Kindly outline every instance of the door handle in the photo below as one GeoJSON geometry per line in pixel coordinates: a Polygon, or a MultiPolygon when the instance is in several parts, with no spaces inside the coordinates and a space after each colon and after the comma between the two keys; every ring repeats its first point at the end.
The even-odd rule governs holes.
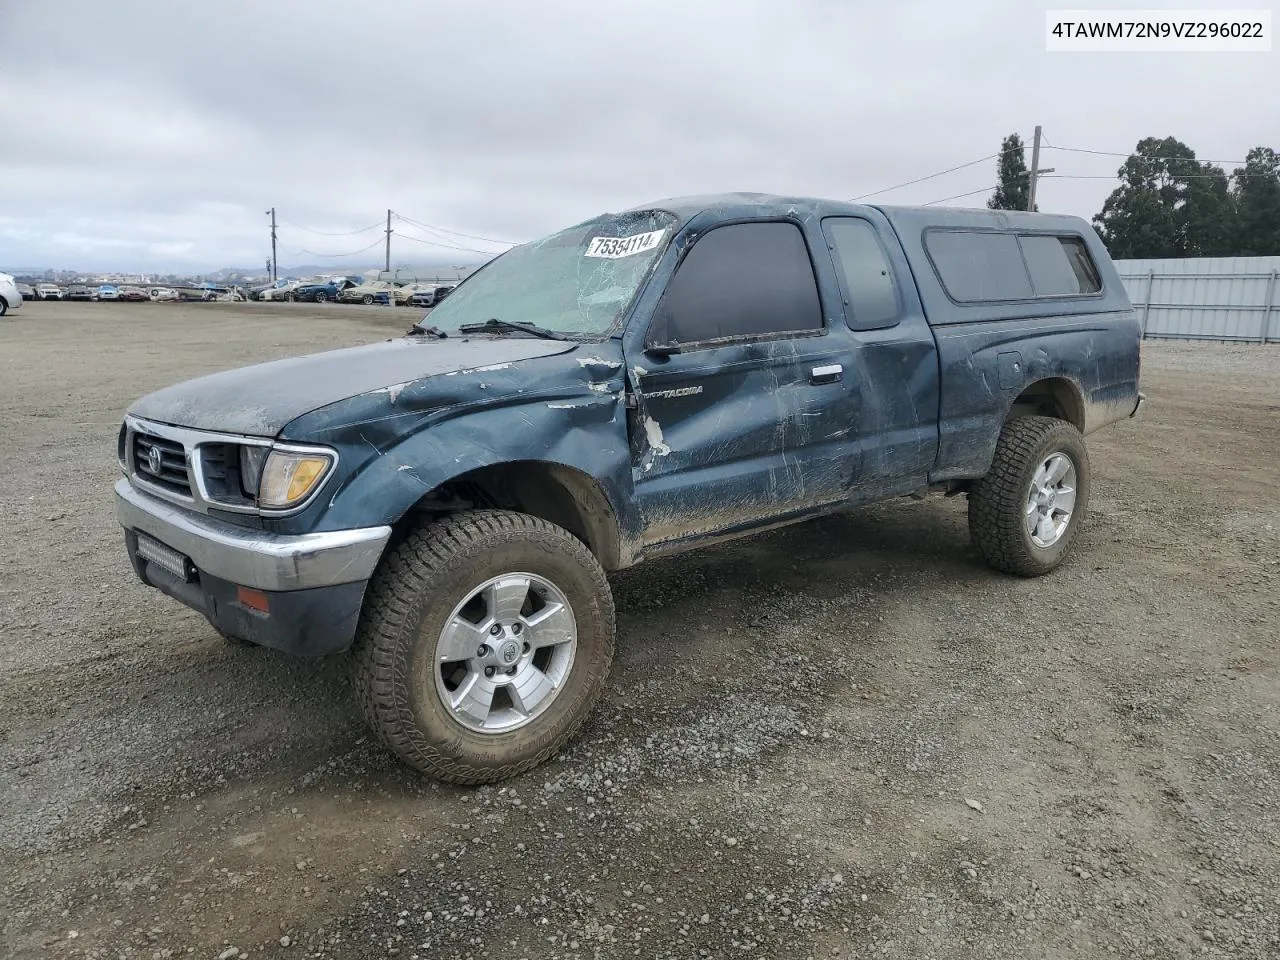
{"type": "Polygon", "coordinates": [[[841,364],[832,364],[828,365],[812,367],[809,382],[812,384],[818,385],[838,382],[842,380],[843,369],[841,364]]]}

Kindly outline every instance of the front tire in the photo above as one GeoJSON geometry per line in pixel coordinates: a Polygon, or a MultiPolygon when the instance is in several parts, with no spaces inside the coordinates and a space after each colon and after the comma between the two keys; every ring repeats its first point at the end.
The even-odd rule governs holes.
{"type": "Polygon", "coordinates": [[[547,760],[578,732],[605,687],[614,650],[614,607],[603,569],[584,544],[564,529],[526,514],[492,510],[459,513],[419,528],[384,558],[369,587],[354,647],[355,684],[366,718],[387,746],[410,766],[437,779],[463,784],[493,783],[525,772],[547,760]]]}
{"type": "Polygon", "coordinates": [[[1071,423],[1049,417],[1036,416],[1011,419],[1002,430],[990,470],[969,493],[968,514],[971,540],[988,564],[998,570],[1031,578],[1049,573],[1061,563],[1085,519],[1091,484],[1091,469],[1083,437],[1071,423]]]}

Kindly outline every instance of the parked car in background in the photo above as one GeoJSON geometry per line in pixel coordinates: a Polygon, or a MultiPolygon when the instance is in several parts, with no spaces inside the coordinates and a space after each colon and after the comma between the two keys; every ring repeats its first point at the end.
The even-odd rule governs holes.
{"type": "Polygon", "coordinates": [[[426,284],[415,282],[403,284],[394,290],[395,301],[398,306],[411,306],[412,297],[417,294],[431,291],[434,287],[430,284],[426,284]]]}
{"type": "Polygon", "coordinates": [[[24,300],[31,300],[38,299],[36,291],[31,285],[24,283],[15,283],[17,291],[24,300]]]}
{"type": "Polygon", "coordinates": [[[247,300],[245,293],[239,287],[231,286],[222,286],[206,285],[201,288],[202,292],[200,299],[205,302],[238,302],[247,300]]]}
{"type": "Polygon", "coordinates": [[[381,280],[371,280],[351,286],[342,291],[339,298],[342,302],[371,304],[378,301],[386,303],[388,298],[400,285],[391,281],[381,280]]]}
{"type": "Polygon", "coordinates": [[[408,305],[418,307],[433,307],[445,299],[454,288],[451,286],[439,286],[426,290],[420,290],[411,295],[408,301],[408,305]]]}
{"type": "Polygon", "coordinates": [[[272,299],[268,294],[281,289],[289,285],[292,281],[286,278],[281,278],[269,283],[257,285],[248,289],[246,292],[247,299],[254,301],[272,299]]]}
{"type": "Polygon", "coordinates": [[[69,287],[66,292],[65,299],[73,301],[91,301],[95,299],[94,292],[91,288],[83,284],[76,284],[69,287]]]}
{"type": "Polygon", "coordinates": [[[308,281],[296,279],[281,281],[281,285],[261,292],[259,296],[260,301],[275,302],[290,300],[294,290],[308,281]]]}
{"type": "Polygon", "coordinates": [[[123,301],[136,302],[144,302],[149,299],[147,291],[137,287],[127,286],[119,289],[119,299],[123,301]]]}
{"type": "Polygon", "coordinates": [[[97,299],[100,301],[115,301],[119,299],[119,288],[111,284],[103,284],[97,288],[97,299]]]}
{"type": "Polygon", "coordinates": [[[176,301],[180,299],[178,292],[172,288],[164,287],[153,287],[148,292],[148,298],[153,302],[163,302],[176,301]]]}
{"type": "Polygon", "coordinates": [[[36,290],[39,299],[46,300],[61,300],[63,296],[63,290],[54,283],[45,282],[37,285],[36,290]]]}
{"type": "Polygon", "coordinates": [[[338,301],[344,291],[357,285],[357,281],[348,277],[340,277],[324,281],[301,285],[294,290],[291,298],[296,301],[321,303],[338,301]]]}
{"type": "Polygon", "coordinates": [[[20,309],[24,298],[19,291],[18,286],[11,275],[0,273],[0,317],[4,316],[11,310],[20,309]]]}

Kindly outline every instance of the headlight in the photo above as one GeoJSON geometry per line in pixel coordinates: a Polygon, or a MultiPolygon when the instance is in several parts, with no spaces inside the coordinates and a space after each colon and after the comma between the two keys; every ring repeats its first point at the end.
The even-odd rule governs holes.
{"type": "Polygon", "coordinates": [[[333,454],[319,451],[303,452],[271,450],[261,471],[261,478],[258,489],[258,505],[267,509],[284,509],[295,506],[303,501],[319,487],[332,467],[334,460],[333,454]]]}

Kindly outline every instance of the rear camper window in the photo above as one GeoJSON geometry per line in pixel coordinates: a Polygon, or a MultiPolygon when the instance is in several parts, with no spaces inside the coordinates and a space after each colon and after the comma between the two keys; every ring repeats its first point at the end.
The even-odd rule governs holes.
{"type": "Polygon", "coordinates": [[[1037,235],[1023,235],[1019,238],[1035,291],[1040,297],[1077,296],[1097,293],[1101,287],[1096,269],[1082,240],[1078,237],[1037,235]]]}
{"type": "Polygon", "coordinates": [[[1021,234],[968,230],[931,230],[926,233],[925,248],[946,291],[954,301],[965,303],[1087,296],[1098,293],[1101,288],[1099,274],[1082,239],[1076,236],[1021,234]]]}
{"type": "Polygon", "coordinates": [[[943,285],[951,298],[960,302],[974,302],[1031,299],[1034,295],[1014,234],[953,230],[934,230],[926,234],[926,248],[943,285]]]}

